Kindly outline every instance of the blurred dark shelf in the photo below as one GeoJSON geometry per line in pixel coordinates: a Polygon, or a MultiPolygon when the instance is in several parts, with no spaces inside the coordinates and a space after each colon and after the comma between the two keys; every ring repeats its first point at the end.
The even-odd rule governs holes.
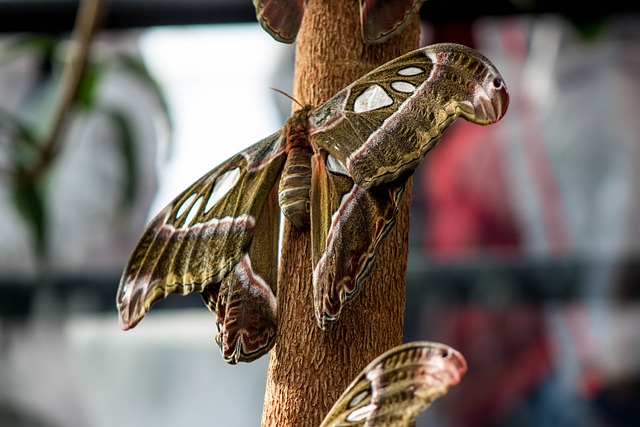
{"type": "MultiPolygon", "coordinates": [[[[109,0],[103,28],[111,29],[123,29],[159,26],[256,22],[255,11],[252,0],[109,0]]],[[[49,33],[68,32],[73,26],[79,0],[0,0],[0,32],[45,32],[49,33]]]]}
{"type": "MultiPolygon", "coordinates": [[[[251,0],[110,0],[108,10],[103,27],[110,29],[122,29],[160,26],[255,22],[255,11],[251,0]]],[[[575,20],[588,20],[601,18],[607,15],[633,13],[640,12],[640,5],[636,2],[615,0],[600,4],[593,3],[589,5],[584,2],[580,8],[569,2],[555,2],[548,0],[527,1],[523,0],[497,0],[486,2],[480,2],[476,0],[428,0],[422,5],[421,14],[423,19],[436,23],[452,21],[468,21],[483,16],[502,16],[507,15],[556,13],[568,16],[575,20]]],[[[0,0],[0,32],[8,33],[19,32],[37,32],[56,33],[69,31],[72,27],[79,0],[0,0]]]]}
{"type": "MultiPolygon", "coordinates": [[[[535,259],[520,258],[512,259],[492,259],[446,263],[430,262],[412,248],[407,275],[407,317],[429,305],[440,306],[444,305],[477,304],[488,307],[507,304],[519,304],[566,303],[591,297],[599,288],[594,288],[594,277],[607,280],[608,296],[625,300],[640,300],[640,259],[575,258],[557,259],[553,258],[535,259]]],[[[65,312],[116,312],[115,301],[120,273],[112,275],[71,275],[49,276],[45,279],[0,277],[0,318],[28,317],[37,298],[44,294],[55,299],[65,312]]],[[[161,309],[204,307],[199,296],[195,294],[183,297],[176,295],[159,302],[154,307],[154,311],[161,309]]]]}
{"type": "MultiPolygon", "coordinates": [[[[21,277],[0,277],[0,319],[24,318],[30,315],[39,298],[43,296],[49,300],[55,301],[55,305],[65,313],[82,312],[89,312],[102,313],[111,312],[116,313],[116,296],[120,275],[115,274],[89,275],[79,274],[53,275],[41,280],[35,278],[21,277]]],[[[177,295],[159,302],[154,307],[154,311],[158,309],[165,309],[197,307],[204,307],[198,294],[182,297],[177,295]]]]}

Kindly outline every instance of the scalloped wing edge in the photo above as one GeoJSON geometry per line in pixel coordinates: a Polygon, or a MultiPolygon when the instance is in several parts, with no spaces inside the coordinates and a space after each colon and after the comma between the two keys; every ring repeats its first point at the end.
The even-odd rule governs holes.
{"type": "Polygon", "coordinates": [[[435,399],[444,395],[449,388],[459,383],[467,368],[466,360],[458,351],[444,344],[426,341],[418,341],[405,344],[392,348],[375,359],[354,379],[327,414],[320,427],[374,426],[385,427],[409,427],[414,425],[416,417],[430,406],[435,399]]]}

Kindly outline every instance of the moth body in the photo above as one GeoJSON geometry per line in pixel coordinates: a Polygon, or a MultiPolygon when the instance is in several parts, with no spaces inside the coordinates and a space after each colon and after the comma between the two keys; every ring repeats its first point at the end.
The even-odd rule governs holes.
{"type": "Polygon", "coordinates": [[[294,113],[287,121],[283,129],[286,141],[287,158],[282,173],[279,185],[278,198],[280,207],[284,216],[298,228],[305,229],[309,227],[311,175],[311,158],[313,151],[308,140],[308,106],[294,113]]]}

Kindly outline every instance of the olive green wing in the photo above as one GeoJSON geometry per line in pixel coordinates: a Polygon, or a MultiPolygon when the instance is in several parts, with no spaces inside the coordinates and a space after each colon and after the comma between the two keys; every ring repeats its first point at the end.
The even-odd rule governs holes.
{"type": "Polygon", "coordinates": [[[460,353],[445,345],[426,341],[408,343],[389,350],[370,363],[349,386],[336,402],[323,421],[320,427],[355,427],[359,426],[384,427],[414,427],[416,417],[423,411],[437,398],[445,394],[450,387],[457,384],[467,369],[466,361],[460,353]]]}
{"type": "Polygon", "coordinates": [[[357,80],[320,106],[309,113],[309,137],[312,145],[328,152],[339,161],[358,186],[367,189],[410,173],[419,165],[428,151],[437,145],[446,129],[459,117],[481,125],[497,122],[505,113],[509,102],[507,89],[498,71],[489,60],[471,48],[456,44],[445,43],[428,46],[406,54],[381,66],[357,80]]]}
{"type": "Polygon", "coordinates": [[[132,253],[123,273],[117,295],[117,304],[121,327],[126,330],[134,327],[144,316],[153,304],[173,293],[185,295],[194,292],[201,293],[208,307],[216,313],[220,333],[217,339],[226,360],[232,363],[242,360],[252,360],[272,347],[275,336],[275,306],[277,243],[279,216],[275,190],[286,155],[284,148],[284,137],[278,132],[232,157],[205,175],[184,191],[157,215],[146,228],[132,253]],[[243,312],[252,314],[238,317],[243,312]]]}

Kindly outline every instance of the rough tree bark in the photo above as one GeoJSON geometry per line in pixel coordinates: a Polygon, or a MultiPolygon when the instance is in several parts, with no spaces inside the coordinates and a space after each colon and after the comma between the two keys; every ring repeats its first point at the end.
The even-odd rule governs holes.
{"type": "MultiPolygon", "coordinates": [[[[324,331],[318,328],[313,314],[311,274],[311,246],[308,232],[301,232],[285,221],[278,288],[279,327],[277,343],[271,352],[262,422],[262,427],[284,427],[317,426],[342,392],[358,373],[374,358],[388,349],[401,343],[405,300],[405,287],[408,240],[410,189],[409,182],[396,225],[379,248],[374,268],[354,301],[346,306],[338,322],[324,331]]],[[[318,105],[361,75],[389,60],[418,47],[419,37],[419,23],[417,15],[402,33],[380,45],[364,46],[360,33],[358,0],[308,0],[302,27],[297,39],[294,98],[305,104],[318,105]]]]}

